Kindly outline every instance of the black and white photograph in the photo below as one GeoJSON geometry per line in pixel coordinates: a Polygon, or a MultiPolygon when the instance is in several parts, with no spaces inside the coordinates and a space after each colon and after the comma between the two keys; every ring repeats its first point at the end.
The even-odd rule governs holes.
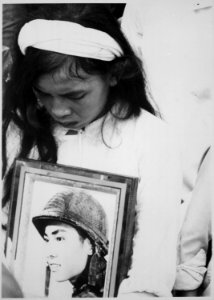
{"type": "Polygon", "coordinates": [[[126,178],[112,174],[105,174],[77,168],[71,168],[44,163],[33,160],[17,160],[15,168],[9,226],[6,244],[6,254],[12,270],[27,298],[51,296],[67,297],[71,294],[75,297],[114,297],[118,289],[118,283],[127,271],[127,264],[130,257],[125,253],[132,247],[131,242],[134,231],[134,220],[136,192],[138,182],[137,178],[126,178]],[[119,255],[121,259],[127,261],[122,265],[118,265],[119,255]],[[124,241],[123,235],[129,237],[124,241]]]}
{"type": "Polygon", "coordinates": [[[119,0],[102,1],[2,0],[0,5],[2,18],[2,82],[1,121],[2,184],[1,241],[2,249],[1,298],[39,298],[44,299],[99,298],[141,299],[147,297],[206,297],[210,299],[214,296],[213,236],[214,160],[213,152],[214,122],[214,4],[213,0],[119,0]]]}

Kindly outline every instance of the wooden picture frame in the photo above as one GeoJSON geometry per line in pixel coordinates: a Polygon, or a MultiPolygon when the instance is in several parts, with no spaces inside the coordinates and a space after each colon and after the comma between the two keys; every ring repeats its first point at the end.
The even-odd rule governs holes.
{"type": "Polygon", "coordinates": [[[47,275],[45,261],[43,255],[43,240],[35,228],[32,222],[32,218],[41,211],[48,199],[56,193],[60,191],[69,190],[83,190],[98,199],[108,216],[109,232],[108,240],[109,240],[105,281],[103,289],[103,297],[116,297],[120,283],[126,276],[131,263],[132,243],[135,227],[135,209],[138,178],[127,177],[109,173],[74,167],[70,167],[62,165],[58,165],[32,160],[22,160],[18,159],[15,165],[11,194],[11,200],[9,220],[5,251],[6,257],[13,274],[20,285],[26,297],[44,297],[51,294],[51,289],[55,296],[66,296],[65,292],[69,283],[61,284],[50,282],[49,287],[47,292],[47,275]]]}

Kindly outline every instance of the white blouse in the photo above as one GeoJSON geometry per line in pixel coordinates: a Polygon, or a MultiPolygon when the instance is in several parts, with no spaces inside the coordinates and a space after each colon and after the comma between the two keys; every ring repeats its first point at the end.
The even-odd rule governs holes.
{"type": "MultiPolygon", "coordinates": [[[[134,244],[131,268],[128,273],[129,278],[124,280],[120,286],[119,295],[135,292],[145,292],[160,296],[171,296],[171,292],[175,280],[176,268],[176,250],[178,235],[180,202],[182,178],[180,156],[178,152],[176,138],[163,121],[142,109],[140,117],[118,122],[109,114],[106,119],[102,135],[100,128],[103,118],[96,120],[84,129],[79,131],[74,135],[66,135],[67,129],[58,126],[53,130],[58,146],[58,158],[57,163],[67,165],[114,173],[126,176],[133,176],[139,178],[137,197],[137,214],[138,230],[134,238],[134,244]]],[[[32,159],[36,157],[35,148],[31,154],[32,159]]]]}

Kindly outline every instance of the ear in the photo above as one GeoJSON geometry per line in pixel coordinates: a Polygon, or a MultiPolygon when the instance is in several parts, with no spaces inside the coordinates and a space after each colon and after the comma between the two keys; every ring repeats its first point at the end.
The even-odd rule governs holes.
{"type": "Polygon", "coordinates": [[[92,255],[93,254],[92,245],[89,239],[87,237],[84,241],[84,247],[85,251],[88,255],[92,255]]]}

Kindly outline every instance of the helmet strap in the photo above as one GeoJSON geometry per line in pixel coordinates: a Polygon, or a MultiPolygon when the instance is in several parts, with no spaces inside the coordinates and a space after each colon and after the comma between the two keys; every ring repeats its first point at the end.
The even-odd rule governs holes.
{"type": "Polygon", "coordinates": [[[100,254],[100,250],[99,252],[96,246],[96,249],[94,253],[91,258],[89,266],[88,279],[88,283],[91,287],[92,286],[96,287],[100,289],[104,287],[105,276],[106,270],[106,261],[104,257],[100,254]]]}

